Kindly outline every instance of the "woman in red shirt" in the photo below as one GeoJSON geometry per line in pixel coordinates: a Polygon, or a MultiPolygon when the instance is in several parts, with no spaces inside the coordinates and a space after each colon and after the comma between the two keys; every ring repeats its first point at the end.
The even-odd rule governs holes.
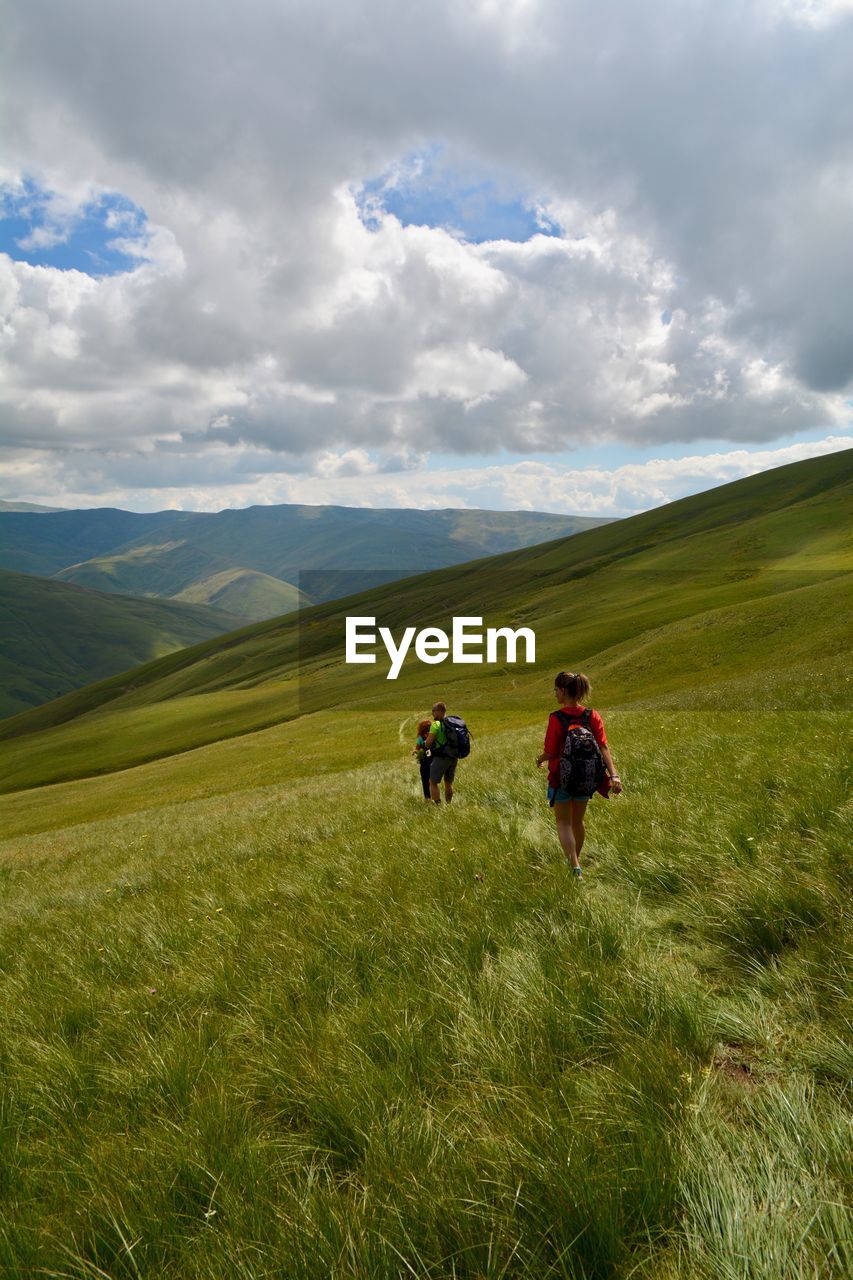
{"type": "MultiPolygon", "coordinates": [[[[579,858],[585,836],[584,818],[587,804],[591,796],[567,793],[560,785],[560,761],[568,729],[564,715],[580,718],[586,709],[582,701],[589,696],[591,687],[588,678],[581,673],[560,672],[555,679],[555,695],[560,704],[560,711],[552,712],[549,718],[543,751],[536,760],[538,768],[547,761],[549,766],[547,799],[554,810],[558,837],[574,876],[580,878],[582,874],[579,858]]],[[[623,788],[610,753],[602,720],[598,712],[590,710],[588,725],[601,752],[613,793],[618,795],[623,788]]]]}

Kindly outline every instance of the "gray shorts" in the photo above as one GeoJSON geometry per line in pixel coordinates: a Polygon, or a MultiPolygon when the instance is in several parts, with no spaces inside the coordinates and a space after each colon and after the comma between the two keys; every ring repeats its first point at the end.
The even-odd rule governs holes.
{"type": "Polygon", "coordinates": [[[442,756],[434,756],[431,761],[430,768],[430,782],[437,785],[442,779],[449,784],[453,782],[458,761],[456,757],[442,756]]]}

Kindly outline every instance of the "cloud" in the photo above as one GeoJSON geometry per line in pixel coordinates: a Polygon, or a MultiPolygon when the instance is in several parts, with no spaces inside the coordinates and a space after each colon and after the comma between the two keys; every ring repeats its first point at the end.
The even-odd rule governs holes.
{"type": "Polygon", "coordinates": [[[376,457],[362,449],[322,450],[310,457],[286,457],[287,471],[282,471],[282,456],[269,450],[213,445],[201,451],[188,450],[184,442],[164,439],[147,453],[115,453],[73,450],[46,452],[23,448],[11,450],[0,483],[0,498],[15,498],[22,493],[39,503],[62,487],[68,506],[86,507],[112,505],[138,510],[206,510],[280,503],[330,504],[372,507],[519,509],[617,517],[625,516],[762,471],[806,458],[853,448],[852,434],[765,450],[741,449],[621,465],[574,467],[553,462],[528,461],[424,470],[425,457],[407,451],[376,457]]]}
{"type": "Polygon", "coordinates": [[[853,0],[769,0],[769,12],[781,19],[788,19],[816,27],[829,26],[838,19],[853,12],[853,0]]]}
{"type": "Polygon", "coordinates": [[[8,12],[6,181],[38,181],[51,211],[37,234],[62,236],[95,193],[118,192],[147,214],[145,226],[110,215],[112,247],[128,257],[131,269],[104,278],[0,258],[0,430],[7,449],[42,449],[45,460],[91,451],[106,492],[117,492],[125,456],[174,466],[176,441],[211,489],[226,488],[240,459],[270,455],[284,486],[324,458],[418,457],[431,453],[558,452],[578,447],[723,441],[760,446],[809,429],[845,430],[853,387],[853,240],[853,100],[849,92],[853,16],[842,0],[617,3],[605,9],[591,0],[439,0],[417,16],[394,0],[320,0],[313,6],[180,0],[169,7],[84,0],[72,7],[34,0],[8,12]],[[534,209],[552,234],[504,240],[394,216],[391,190],[440,180],[443,172],[476,175],[475,187],[509,206],[534,209]]]}

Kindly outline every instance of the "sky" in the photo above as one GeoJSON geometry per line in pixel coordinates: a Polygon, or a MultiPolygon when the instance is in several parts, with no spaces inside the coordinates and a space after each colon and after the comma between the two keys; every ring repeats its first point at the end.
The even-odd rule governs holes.
{"type": "Polygon", "coordinates": [[[0,165],[0,498],[73,506],[208,510],[280,502],[429,507],[461,506],[625,515],[788,461],[853,447],[853,0],[459,0],[125,0],[1,0],[4,145],[0,165]]]}

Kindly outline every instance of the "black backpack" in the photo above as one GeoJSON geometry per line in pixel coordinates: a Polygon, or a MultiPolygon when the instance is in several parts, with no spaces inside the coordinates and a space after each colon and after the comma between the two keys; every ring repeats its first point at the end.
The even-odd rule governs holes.
{"type": "Polygon", "coordinates": [[[464,720],[457,716],[445,716],[442,721],[446,737],[446,743],[440,749],[440,754],[462,760],[470,754],[471,746],[470,734],[464,720]]]}
{"type": "Polygon", "coordinates": [[[588,707],[583,712],[573,714],[562,710],[555,713],[567,730],[566,737],[559,765],[559,787],[573,796],[592,797],[607,773],[601,751],[590,728],[592,712],[588,707]]]}

